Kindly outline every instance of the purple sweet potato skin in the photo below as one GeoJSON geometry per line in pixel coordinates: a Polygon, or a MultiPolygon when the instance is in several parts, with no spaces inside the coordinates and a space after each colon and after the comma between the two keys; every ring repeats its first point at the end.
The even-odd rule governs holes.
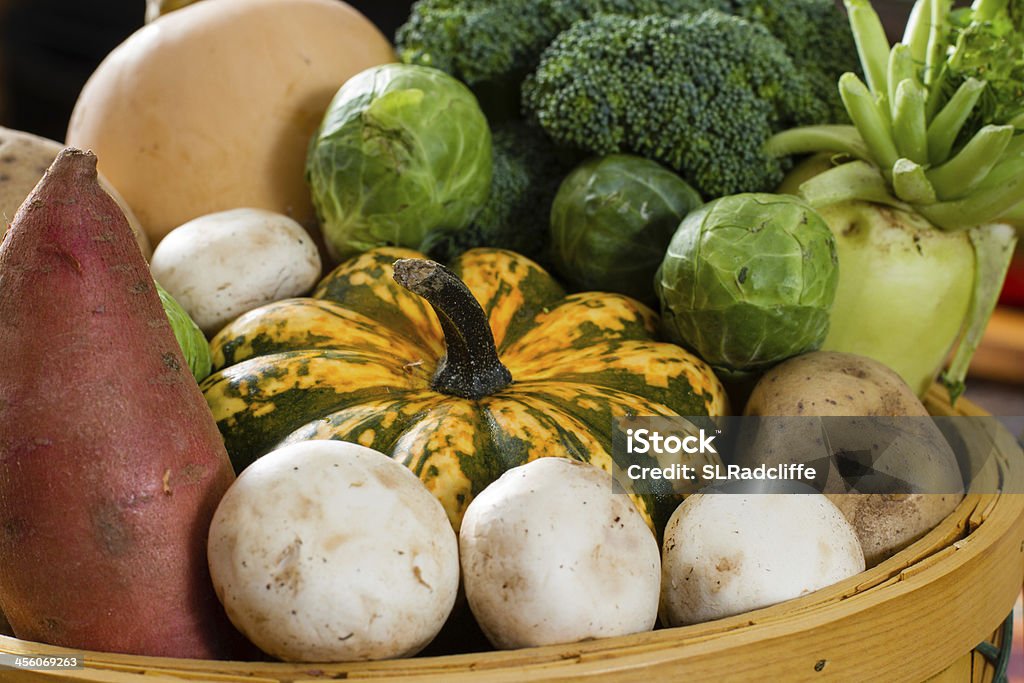
{"type": "Polygon", "coordinates": [[[96,182],[96,158],[88,152],[64,150],[17,213],[0,247],[0,605],[19,638],[80,649],[174,657],[217,658],[237,656],[243,642],[224,616],[209,579],[205,549],[210,519],[234,476],[217,427],[173,336],[146,265],[121,210],[96,182]]]}

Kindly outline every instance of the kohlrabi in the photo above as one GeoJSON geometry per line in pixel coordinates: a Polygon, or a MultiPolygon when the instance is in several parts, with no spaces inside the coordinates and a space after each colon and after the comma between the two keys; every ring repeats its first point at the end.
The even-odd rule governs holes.
{"type": "Polygon", "coordinates": [[[840,280],[825,349],[854,352],[874,358],[894,368],[921,395],[930,387],[953,346],[957,350],[942,379],[954,400],[962,391],[968,364],[993,309],[1016,241],[1013,225],[1020,223],[1024,201],[1024,116],[1010,92],[1020,84],[984,81],[989,74],[1018,73],[1023,46],[1020,25],[1022,0],[977,0],[969,10],[952,15],[949,0],[917,0],[901,43],[890,47],[876,13],[867,0],[845,1],[867,83],[850,72],[840,78],[839,91],[853,125],[804,127],[783,132],[770,139],[767,149],[779,155],[827,152],[797,168],[781,189],[796,192],[821,213],[836,236],[840,263],[840,280]],[[974,68],[987,63],[997,68],[974,68]]]}

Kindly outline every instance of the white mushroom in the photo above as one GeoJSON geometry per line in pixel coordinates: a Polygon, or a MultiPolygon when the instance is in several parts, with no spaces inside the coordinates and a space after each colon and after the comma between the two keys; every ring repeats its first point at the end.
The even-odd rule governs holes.
{"type": "Polygon", "coordinates": [[[297,222],[286,216],[261,209],[242,208],[202,216],[175,228],[156,246],[151,263],[152,275],[181,305],[207,335],[212,335],[237,316],[262,305],[286,298],[302,295],[311,289],[319,277],[321,268],[319,253],[311,237],[297,222]]]}
{"type": "Polygon", "coordinates": [[[304,441],[267,454],[244,471],[222,499],[211,525],[208,547],[209,566],[216,591],[234,625],[264,652],[288,661],[346,661],[412,656],[437,635],[454,605],[459,579],[458,542],[441,504],[408,469],[379,452],[350,442],[304,441]]]}
{"type": "Polygon", "coordinates": [[[670,626],[698,623],[750,611],[804,595],[863,571],[866,564],[856,533],[835,505],[822,494],[761,494],[713,493],[692,495],[677,508],[666,527],[662,559],[662,621],[670,626]]]}
{"type": "Polygon", "coordinates": [[[613,493],[612,477],[595,466],[555,457],[546,457],[510,470],[481,492],[468,507],[460,530],[460,547],[466,598],[482,630],[497,648],[512,648],[579,641],[651,630],[656,620],[660,579],[659,551],[656,539],[627,495],[613,493]]]}

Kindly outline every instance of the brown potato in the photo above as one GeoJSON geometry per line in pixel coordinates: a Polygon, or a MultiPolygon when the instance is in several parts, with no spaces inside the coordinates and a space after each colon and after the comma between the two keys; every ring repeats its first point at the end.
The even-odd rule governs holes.
{"type": "Polygon", "coordinates": [[[960,494],[825,494],[836,505],[855,529],[865,556],[866,566],[873,567],[908,546],[937,525],[950,514],[964,496],[960,494]]]}
{"type": "Polygon", "coordinates": [[[803,463],[817,468],[816,484],[840,509],[856,530],[870,568],[924,535],[953,510],[963,497],[963,480],[955,454],[914,393],[893,370],[869,358],[838,352],[814,352],[791,359],[768,371],[753,390],[744,413],[749,416],[798,416],[835,418],[829,420],[797,419],[786,421],[770,420],[744,431],[736,459],[739,465],[803,463]]]}
{"type": "Polygon", "coordinates": [[[746,406],[745,415],[799,416],[927,416],[928,412],[914,393],[892,369],[869,358],[848,353],[820,351],[795,357],[780,364],[765,374],[755,387],[746,406]]]}

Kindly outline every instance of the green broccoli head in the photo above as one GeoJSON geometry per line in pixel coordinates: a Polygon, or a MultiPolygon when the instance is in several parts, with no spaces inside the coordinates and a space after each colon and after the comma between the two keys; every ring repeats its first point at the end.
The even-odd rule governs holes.
{"type": "Polygon", "coordinates": [[[412,6],[408,21],[397,30],[396,46],[403,61],[441,69],[472,86],[487,82],[497,82],[523,75],[533,67],[537,56],[556,34],[571,23],[572,18],[562,16],[553,0],[521,0],[497,2],[490,0],[420,0],[412,6]]]}
{"type": "Polygon", "coordinates": [[[544,51],[539,67],[523,84],[523,109],[559,145],[599,154],[622,152],[639,154],[674,168],[705,197],[773,189],[785,171],[780,161],[759,149],[772,132],[795,124],[822,121],[827,117],[826,107],[787,55],[784,46],[762,26],[711,9],[699,15],[662,16],[654,14],[637,19],[607,14],[573,24],[544,51]]]}
{"type": "Polygon", "coordinates": [[[576,156],[559,152],[540,129],[521,121],[507,121],[492,127],[493,168],[490,195],[467,229],[452,233],[436,232],[429,235],[422,248],[430,257],[442,262],[449,262],[466,250],[476,247],[493,247],[513,250],[545,264],[547,259],[550,213],[554,197],[562,180],[578,160],[576,156]]]}
{"type": "Polygon", "coordinates": [[[857,71],[857,56],[849,27],[832,0],[420,0],[413,5],[409,19],[396,34],[396,46],[403,61],[442,69],[474,88],[488,112],[506,115],[518,107],[518,88],[523,78],[537,67],[542,51],[558,34],[576,22],[602,14],[617,14],[637,18],[649,15],[675,16],[715,9],[762,24],[785,45],[795,64],[806,71],[818,97],[829,104],[830,120],[847,120],[835,82],[844,71],[857,71]],[[511,105],[503,100],[512,97],[511,105]]]}
{"type": "Polygon", "coordinates": [[[396,33],[396,45],[402,61],[443,69],[472,87],[487,83],[502,84],[519,81],[535,67],[542,51],[557,35],[577,21],[588,18],[599,12],[641,16],[654,13],[674,12],[694,4],[693,0],[541,0],[419,0],[412,6],[409,19],[396,33]]]}
{"type": "Polygon", "coordinates": [[[724,0],[723,7],[714,7],[764,26],[784,45],[795,66],[804,73],[816,96],[828,106],[828,117],[818,122],[849,122],[836,82],[844,72],[860,72],[858,55],[848,21],[834,0],[724,0]]]}

